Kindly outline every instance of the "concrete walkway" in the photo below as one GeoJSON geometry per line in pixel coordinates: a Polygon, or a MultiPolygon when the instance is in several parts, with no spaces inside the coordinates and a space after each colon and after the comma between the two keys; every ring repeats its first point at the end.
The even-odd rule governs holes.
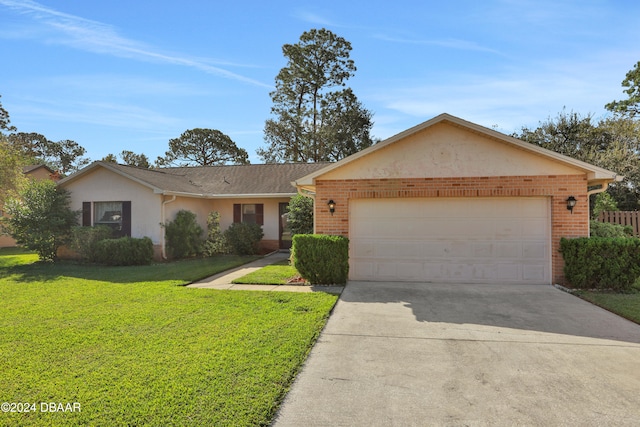
{"type": "Polygon", "coordinates": [[[521,426],[640,426],[640,326],[550,286],[540,285],[465,285],[445,284],[348,282],[327,324],[294,383],[274,421],[274,426],[521,426]]]}
{"type": "Polygon", "coordinates": [[[264,257],[252,262],[201,280],[188,285],[187,287],[198,288],[204,288],[222,290],[241,290],[264,291],[306,292],[323,292],[335,294],[340,294],[344,288],[343,286],[319,286],[297,285],[263,285],[241,284],[233,284],[232,281],[267,266],[289,258],[290,254],[287,252],[275,252],[264,257]]]}

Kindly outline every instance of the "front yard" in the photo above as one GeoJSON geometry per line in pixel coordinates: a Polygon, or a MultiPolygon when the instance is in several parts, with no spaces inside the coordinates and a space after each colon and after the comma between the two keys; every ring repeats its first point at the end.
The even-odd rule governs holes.
{"type": "Polygon", "coordinates": [[[185,261],[141,267],[94,267],[71,264],[47,265],[36,263],[36,257],[2,250],[0,254],[0,342],[1,402],[21,403],[22,413],[0,412],[0,425],[268,425],[278,405],[324,324],[337,296],[321,293],[291,293],[224,291],[185,288],[181,285],[242,263],[248,259],[232,257],[185,261]],[[47,403],[62,403],[75,412],[51,412],[47,403]]]}

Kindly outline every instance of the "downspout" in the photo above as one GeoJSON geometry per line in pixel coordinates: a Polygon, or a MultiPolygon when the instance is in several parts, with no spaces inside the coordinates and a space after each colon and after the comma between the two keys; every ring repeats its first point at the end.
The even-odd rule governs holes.
{"type": "MultiPolygon", "coordinates": [[[[172,195],[172,198],[169,200],[164,200],[162,204],[161,211],[161,225],[163,225],[164,227],[165,221],[165,206],[170,203],[175,201],[177,197],[176,195],[172,195]]],[[[164,229],[161,235],[161,255],[163,260],[167,260],[166,251],[166,246],[164,229]]]]}
{"type": "MultiPolygon", "coordinates": [[[[593,189],[587,192],[588,199],[587,207],[589,208],[590,204],[589,199],[591,195],[601,193],[607,190],[609,185],[609,182],[604,182],[600,188],[593,189]]],[[[588,231],[590,237],[591,235],[591,220],[589,220],[588,223],[588,231]]],[[[589,219],[591,219],[591,212],[589,212],[589,219]]],[[[617,180],[617,176],[615,176],[613,180],[617,180]]]]}

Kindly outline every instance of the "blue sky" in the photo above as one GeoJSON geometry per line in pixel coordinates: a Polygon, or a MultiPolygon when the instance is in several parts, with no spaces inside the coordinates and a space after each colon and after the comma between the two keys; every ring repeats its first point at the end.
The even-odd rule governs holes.
{"type": "Polygon", "coordinates": [[[248,151],[252,164],[261,162],[254,150],[264,146],[263,126],[269,116],[275,76],[285,63],[281,48],[285,43],[296,43],[303,32],[313,28],[326,28],[352,42],[352,57],[358,69],[349,84],[365,107],[374,112],[373,136],[384,139],[444,112],[509,134],[558,114],[564,108],[600,118],[605,115],[605,103],[625,98],[620,83],[640,57],[640,3],[635,0],[617,1],[507,0],[391,1],[249,1],[223,2],[204,0],[168,1],[0,0],[0,100],[20,132],[38,132],[53,140],[72,139],[87,149],[87,156],[94,160],[126,150],[146,154],[152,161],[167,150],[169,140],[195,127],[219,129],[248,151]]]}

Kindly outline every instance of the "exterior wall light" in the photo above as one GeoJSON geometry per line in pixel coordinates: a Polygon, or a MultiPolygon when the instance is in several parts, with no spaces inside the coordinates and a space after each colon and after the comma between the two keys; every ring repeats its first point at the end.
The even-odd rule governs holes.
{"type": "Polygon", "coordinates": [[[328,204],[329,210],[331,214],[332,215],[333,215],[335,211],[335,207],[336,203],[331,199],[332,200],[329,200],[327,204],[328,204]]]}
{"type": "Polygon", "coordinates": [[[577,202],[576,198],[573,196],[569,196],[566,201],[567,205],[567,209],[571,211],[571,213],[573,213],[573,209],[575,206],[577,202]]]}

